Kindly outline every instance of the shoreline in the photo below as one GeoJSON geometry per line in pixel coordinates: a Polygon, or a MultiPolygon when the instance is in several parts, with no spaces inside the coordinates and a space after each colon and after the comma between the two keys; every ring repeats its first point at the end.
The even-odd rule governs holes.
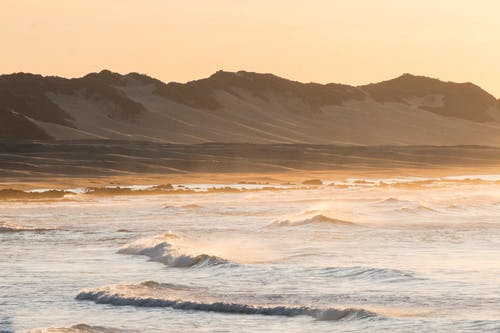
{"type": "Polygon", "coordinates": [[[500,174],[500,166],[493,166],[476,168],[464,167],[417,169],[400,168],[388,169],[365,169],[306,171],[271,172],[221,173],[143,173],[133,173],[125,175],[92,175],[80,177],[74,177],[70,176],[60,177],[48,175],[44,176],[8,177],[0,178],[0,190],[8,189],[23,190],[46,189],[63,190],[71,188],[144,185],[149,186],[168,184],[206,184],[221,185],[249,183],[256,183],[256,185],[281,185],[291,183],[299,185],[306,180],[319,179],[325,181],[343,181],[350,178],[378,179],[414,177],[431,178],[436,178],[454,176],[468,176],[490,174],[500,174]]]}
{"type": "Polygon", "coordinates": [[[42,188],[64,189],[79,187],[99,187],[117,185],[155,185],[171,183],[182,184],[223,184],[243,182],[266,182],[273,184],[292,182],[301,182],[308,179],[339,180],[350,178],[431,177],[478,174],[498,174],[500,169],[500,147],[478,146],[352,146],[297,144],[232,144],[216,143],[188,145],[135,141],[100,140],[84,141],[0,141],[0,189],[12,188],[20,190],[42,188]]]}

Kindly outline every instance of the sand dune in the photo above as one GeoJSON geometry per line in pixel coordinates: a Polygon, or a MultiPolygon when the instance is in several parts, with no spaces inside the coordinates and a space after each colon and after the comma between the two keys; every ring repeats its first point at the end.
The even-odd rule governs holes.
{"type": "Polygon", "coordinates": [[[252,143],[290,143],[380,145],[500,145],[500,113],[497,100],[479,87],[469,83],[459,84],[406,74],[396,79],[360,87],[337,84],[307,84],[286,80],[270,74],[218,72],[208,78],[183,84],[177,83],[166,84],[153,78],[134,73],[122,75],[103,70],[78,79],[67,79],[26,74],[0,75],[0,117],[16,122],[17,129],[14,134],[6,128],[0,128],[0,138],[15,139],[51,139],[66,140],[97,139],[148,141],[188,144],[211,142],[252,143]]]}

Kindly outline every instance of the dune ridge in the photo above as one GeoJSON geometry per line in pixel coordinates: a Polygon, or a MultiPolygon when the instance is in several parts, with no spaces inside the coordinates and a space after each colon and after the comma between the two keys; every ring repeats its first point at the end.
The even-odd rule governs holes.
{"type": "Polygon", "coordinates": [[[107,139],[164,142],[190,144],[212,142],[288,143],[382,145],[441,145],[488,144],[500,147],[500,112],[497,99],[477,86],[470,83],[443,82],[437,79],[406,74],[392,80],[357,87],[340,84],[303,83],[289,80],[274,75],[242,71],[236,72],[219,71],[207,78],[185,83],[164,83],[156,79],[136,73],[123,75],[104,70],[79,78],[69,79],[24,73],[19,73],[0,76],[0,117],[9,127],[0,127],[0,138],[16,140],[22,139],[93,140],[107,139]]]}

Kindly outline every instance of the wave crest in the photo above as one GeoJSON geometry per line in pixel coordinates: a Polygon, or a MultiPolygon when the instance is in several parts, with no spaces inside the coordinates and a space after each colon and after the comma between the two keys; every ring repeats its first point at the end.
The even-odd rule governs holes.
{"type": "Polygon", "coordinates": [[[227,263],[230,261],[213,255],[188,251],[182,246],[183,238],[173,233],[168,232],[162,235],[149,238],[145,238],[137,240],[120,248],[117,252],[121,254],[138,255],[149,257],[151,261],[159,262],[172,267],[177,267],[181,268],[211,266],[227,263]]]}
{"type": "Polygon", "coordinates": [[[413,214],[428,213],[432,212],[436,212],[437,211],[429,207],[423,205],[419,205],[415,207],[403,207],[399,209],[396,210],[399,212],[413,214]]]}
{"type": "Polygon", "coordinates": [[[38,232],[51,231],[56,229],[44,228],[38,228],[23,226],[17,224],[1,221],[0,222],[0,233],[7,233],[28,232],[38,232]]]}
{"type": "MultiPolygon", "coordinates": [[[[28,331],[25,333],[116,333],[125,332],[117,329],[99,326],[93,326],[86,324],[80,323],[82,324],[77,324],[70,327],[56,327],[40,328],[28,331]]],[[[132,331],[127,331],[128,333],[132,331]]]]}
{"type": "Polygon", "coordinates": [[[350,280],[355,279],[364,279],[372,281],[377,280],[388,282],[396,282],[411,281],[422,278],[417,277],[415,273],[411,271],[405,271],[397,269],[385,268],[379,268],[359,266],[354,266],[352,267],[336,267],[326,268],[323,272],[323,274],[330,275],[339,278],[345,278],[350,280]]]}
{"type": "Polygon", "coordinates": [[[265,305],[255,305],[243,303],[221,301],[222,296],[207,296],[189,287],[169,284],[162,284],[152,281],[148,281],[138,285],[118,285],[86,290],[81,291],[76,297],[77,300],[86,300],[101,304],[107,304],[117,306],[154,307],[166,307],[179,310],[215,312],[221,313],[278,316],[309,316],[321,320],[351,320],[378,316],[373,312],[361,309],[348,308],[344,309],[328,308],[322,309],[305,306],[265,305]]]}
{"type": "Polygon", "coordinates": [[[273,222],[268,225],[271,226],[298,226],[310,224],[326,224],[331,225],[352,226],[357,224],[352,222],[331,217],[323,214],[318,214],[311,217],[299,219],[290,219],[278,220],[273,222]]]}

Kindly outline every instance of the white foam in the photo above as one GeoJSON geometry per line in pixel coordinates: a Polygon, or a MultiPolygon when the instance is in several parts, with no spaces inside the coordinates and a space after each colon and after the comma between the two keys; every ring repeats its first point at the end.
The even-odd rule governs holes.
{"type": "Polygon", "coordinates": [[[108,304],[116,306],[159,307],[166,307],[181,310],[214,312],[236,314],[280,316],[309,316],[321,320],[350,320],[374,317],[376,313],[361,309],[314,308],[307,306],[265,305],[257,305],[226,301],[219,295],[207,295],[195,289],[184,286],[180,286],[169,284],[161,284],[153,281],[149,281],[136,285],[116,285],[84,290],[76,296],[76,300],[89,300],[99,304],[108,304]]]}
{"type": "MultiPolygon", "coordinates": [[[[39,328],[25,332],[26,333],[115,333],[126,332],[117,329],[99,326],[93,326],[81,323],[83,324],[77,324],[70,327],[57,327],[39,328]]],[[[129,332],[131,331],[126,331],[129,332]]]]}
{"type": "Polygon", "coordinates": [[[43,228],[37,228],[33,227],[23,226],[17,224],[1,221],[0,222],[0,233],[5,233],[26,232],[33,232],[50,231],[55,229],[43,228]]]}
{"type": "Polygon", "coordinates": [[[151,261],[159,262],[172,267],[187,267],[213,265],[227,263],[228,261],[211,254],[201,253],[197,253],[196,251],[187,249],[186,242],[183,238],[171,232],[165,234],[148,238],[142,238],[124,246],[117,251],[121,254],[140,255],[149,257],[151,261]]]}

